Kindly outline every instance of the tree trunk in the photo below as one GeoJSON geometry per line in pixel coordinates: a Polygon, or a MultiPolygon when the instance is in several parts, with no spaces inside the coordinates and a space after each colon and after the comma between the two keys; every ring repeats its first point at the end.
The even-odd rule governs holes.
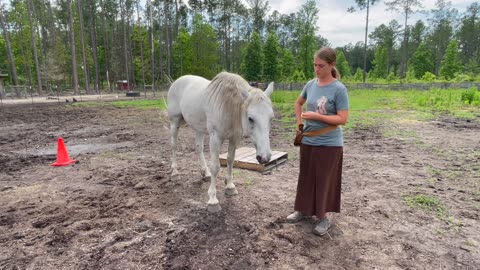
{"type": "Polygon", "coordinates": [[[81,0],[77,0],[77,8],[79,13],[78,15],[80,22],[79,21],[80,27],[80,37],[82,49],[82,54],[83,66],[85,85],[85,89],[87,94],[90,94],[89,81],[89,73],[88,66],[86,58],[85,42],[84,33],[84,28],[83,17],[82,4],[81,0]]]}
{"type": "Polygon", "coordinates": [[[68,11],[69,15],[69,25],[70,35],[72,56],[72,68],[73,84],[74,94],[77,95],[78,93],[78,77],[77,70],[76,55],[75,40],[73,24],[73,23],[72,0],[67,0],[68,11]]]}
{"type": "Polygon", "coordinates": [[[129,66],[128,54],[127,41],[127,24],[125,21],[126,14],[126,10],[125,1],[121,1],[122,24],[123,26],[123,48],[125,68],[125,73],[127,81],[127,88],[128,92],[130,89],[130,85],[129,70],[128,66],[129,66]]]}
{"type": "Polygon", "coordinates": [[[109,38],[108,31],[106,25],[106,14],[104,2],[100,0],[100,5],[102,9],[102,17],[101,15],[102,21],[102,26],[104,38],[103,39],[103,43],[105,52],[105,70],[106,78],[109,90],[111,90],[110,87],[110,80],[109,76],[110,70],[110,54],[108,38],[109,38]]]}
{"type": "Polygon", "coordinates": [[[169,15],[169,6],[168,1],[165,1],[164,7],[165,25],[165,40],[166,58],[167,64],[166,71],[166,75],[171,78],[171,55],[170,51],[171,37],[171,33],[169,15]]]}
{"type": "MultiPolygon", "coordinates": [[[[9,35],[6,26],[2,8],[0,6],[0,25],[2,29],[6,45],[8,57],[10,65],[10,73],[12,78],[12,82],[14,86],[19,84],[18,79],[15,62],[10,43],[9,35]]],[[[17,89],[16,92],[17,97],[21,96],[20,95],[19,91],[17,89]]]]}
{"type": "Polygon", "coordinates": [[[43,96],[42,85],[41,75],[38,58],[37,51],[34,26],[32,18],[32,8],[30,0],[27,0],[28,20],[29,18],[30,30],[31,38],[33,54],[34,57],[35,69],[37,77],[37,82],[38,86],[37,91],[39,96],[43,96]]]}
{"type": "Polygon", "coordinates": [[[151,3],[151,0],[148,0],[149,12],[149,25],[151,53],[150,55],[151,67],[151,83],[152,89],[154,89],[155,81],[155,74],[154,69],[155,71],[154,60],[154,37],[153,22],[153,18],[152,13],[153,7],[151,3]]]}
{"type": "Polygon", "coordinates": [[[91,39],[91,43],[93,56],[95,75],[95,81],[94,88],[96,93],[98,94],[99,92],[99,65],[98,58],[97,43],[96,34],[97,36],[96,30],[95,15],[96,17],[95,6],[96,5],[92,5],[91,15],[90,17],[89,24],[91,39]]]}
{"type": "Polygon", "coordinates": [[[404,44],[402,52],[401,69],[401,77],[402,79],[405,78],[406,70],[406,66],[407,66],[406,62],[407,56],[408,36],[408,27],[407,23],[408,19],[408,11],[406,11],[405,14],[405,19],[404,40],[404,44]]]}
{"type": "MultiPolygon", "coordinates": [[[[146,97],[146,93],[145,78],[144,58],[143,45],[143,36],[144,35],[140,34],[140,49],[141,63],[142,75],[142,79],[143,89],[145,97],[146,97]]],[[[138,25],[141,25],[139,10],[139,5],[137,2],[137,11],[138,25]]]]}
{"type": "MultiPolygon", "coordinates": [[[[159,18],[158,22],[159,26],[159,38],[158,36],[159,44],[159,72],[160,76],[159,77],[160,81],[163,81],[164,77],[164,70],[163,65],[164,65],[163,61],[162,52],[163,47],[161,33],[162,18],[161,14],[160,6],[159,9],[159,18]]],[[[164,5],[166,5],[165,2],[164,5]]]]}
{"type": "Polygon", "coordinates": [[[369,6],[370,2],[371,1],[367,0],[367,5],[366,9],[367,11],[366,18],[365,37],[364,49],[363,74],[363,83],[367,82],[366,81],[366,73],[367,55],[367,47],[368,41],[367,43],[368,32],[369,14],[369,6]]]}

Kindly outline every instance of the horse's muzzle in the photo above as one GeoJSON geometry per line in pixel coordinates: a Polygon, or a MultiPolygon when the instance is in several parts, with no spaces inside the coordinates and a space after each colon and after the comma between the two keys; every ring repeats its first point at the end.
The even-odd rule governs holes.
{"type": "Polygon", "coordinates": [[[257,161],[261,164],[265,164],[269,162],[270,160],[270,156],[266,157],[263,157],[259,155],[256,156],[257,161]]]}

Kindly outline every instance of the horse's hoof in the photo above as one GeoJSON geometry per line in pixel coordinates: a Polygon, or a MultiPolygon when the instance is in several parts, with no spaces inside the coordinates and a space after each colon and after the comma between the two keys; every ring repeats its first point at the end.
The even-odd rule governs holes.
{"type": "Polygon", "coordinates": [[[175,170],[172,171],[171,176],[173,177],[179,175],[179,171],[175,169],[175,170]]]}
{"type": "Polygon", "coordinates": [[[202,180],[205,182],[210,182],[211,180],[211,176],[203,176],[202,180]]]}
{"type": "Polygon", "coordinates": [[[219,212],[221,209],[220,205],[218,203],[216,204],[208,204],[207,207],[208,212],[213,213],[219,212]]]}
{"type": "Polygon", "coordinates": [[[238,194],[238,192],[236,188],[235,187],[233,188],[226,188],[225,191],[225,195],[229,196],[233,196],[238,194]]]}

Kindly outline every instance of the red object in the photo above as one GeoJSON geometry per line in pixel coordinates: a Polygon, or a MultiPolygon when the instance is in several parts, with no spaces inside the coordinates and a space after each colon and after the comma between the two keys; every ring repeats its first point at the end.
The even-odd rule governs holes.
{"type": "Polygon", "coordinates": [[[75,160],[71,160],[69,156],[63,140],[63,138],[59,137],[61,138],[58,138],[57,157],[57,161],[51,164],[51,166],[65,166],[76,162],[75,160]]]}

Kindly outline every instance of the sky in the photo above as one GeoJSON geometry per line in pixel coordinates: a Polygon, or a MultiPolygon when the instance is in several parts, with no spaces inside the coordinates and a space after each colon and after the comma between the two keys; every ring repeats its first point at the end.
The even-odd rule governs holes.
{"type": "MultiPolygon", "coordinates": [[[[353,13],[346,12],[350,6],[356,6],[355,0],[316,0],[317,6],[319,10],[318,17],[319,34],[330,42],[332,47],[341,47],[351,43],[354,45],[359,41],[364,41],[365,37],[365,26],[366,10],[357,11],[353,13]]],[[[369,26],[368,30],[370,34],[376,27],[382,24],[388,25],[391,20],[396,19],[400,25],[404,26],[404,18],[399,12],[386,11],[386,7],[383,0],[381,0],[371,7],[369,15],[369,26]]],[[[283,14],[290,14],[298,11],[307,0],[268,0],[272,12],[276,10],[283,14]]],[[[451,0],[451,7],[457,9],[460,14],[464,13],[467,6],[479,0],[451,0]]],[[[421,19],[426,24],[428,24],[426,15],[418,13],[409,18],[408,24],[413,25],[417,20],[421,19]]],[[[421,0],[425,10],[429,11],[435,8],[435,0],[421,0]]]]}

